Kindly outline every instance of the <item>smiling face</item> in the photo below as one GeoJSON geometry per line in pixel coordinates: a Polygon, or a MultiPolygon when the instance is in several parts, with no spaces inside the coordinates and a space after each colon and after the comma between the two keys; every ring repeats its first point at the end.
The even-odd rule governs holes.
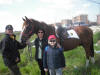
{"type": "Polygon", "coordinates": [[[57,42],[56,37],[55,35],[50,35],[48,38],[48,44],[53,47],[56,45],[56,40],[57,42]]]}
{"type": "Polygon", "coordinates": [[[56,39],[50,39],[49,41],[48,39],[48,44],[53,47],[56,45],[56,39]]]}
{"type": "Polygon", "coordinates": [[[7,25],[5,28],[5,30],[6,34],[13,35],[13,26],[11,25],[7,25]]]}
{"type": "Polygon", "coordinates": [[[37,34],[37,35],[41,41],[42,37],[43,39],[44,34],[43,30],[39,30],[37,34]]]}
{"type": "Polygon", "coordinates": [[[13,29],[7,29],[6,32],[6,34],[13,35],[13,29]]]}

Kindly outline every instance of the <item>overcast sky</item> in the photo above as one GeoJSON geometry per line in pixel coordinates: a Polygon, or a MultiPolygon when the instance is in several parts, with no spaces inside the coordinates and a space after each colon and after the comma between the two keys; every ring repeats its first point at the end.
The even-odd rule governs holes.
{"type": "Polygon", "coordinates": [[[8,24],[12,24],[14,28],[14,30],[18,30],[17,31],[22,29],[22,26],[23,22],[22,17],[27,16],[28,18],[32,18],[37,20],[39,21],[43,21],[47,23],[48,24],[50,23],[61,22],[62,19],[71,19],[76,16],[82,14],[88,14],[89,20],[92,21],[96,21],[96,15],[100,13],[100,8],[98,4],[93,3],[88,0],[0,0],[0,32],[4,32],[5,30],[5,26],[8,24]]]}

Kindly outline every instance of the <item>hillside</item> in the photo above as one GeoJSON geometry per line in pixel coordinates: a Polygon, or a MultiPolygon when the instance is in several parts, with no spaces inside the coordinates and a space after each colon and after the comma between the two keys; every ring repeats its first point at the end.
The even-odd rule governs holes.
{"type": "MultiPolygon", "coordinates": [[[[100,54],[95,54],[95,59],[96,61],[94,65],[92,64],[90,64],[88,68],[85,67],[86,57],[85,52],[83,48],[83,47],[80,46],[80,47],[73,49],[74,50],[64,52],[66,62],[66,66],[63,70],[63,72],[64,74],[62,75],[100,75],[100,54]]],[[[32,48],[32,52],[30,52],[29,52],[27,47],[24,49],[20,50],[21,56],[21,61],[18,65],[20,68],[22,75],[40,75],[40,73],[38,65],[34,58],[35,52],[35,48],[32,48]],[[32,59],[31,61],[31,57],[30,55],[32,53],[32,59]]],[[[7,67],[5,66],[3,62],[1,52],[0,54],[0,75],[9,75],[9,71],[7,67]]],[[[99,33],[95,33],[97,34],[94,34],[94,44],[98,41],[98,37],[100,36],[99,33]]],[[[94,45],[94,49],[99,50],[100,50],[100,46],[96,46],[94,45]]],[[[20,32],[16,32],[15,34],[17,34],[17,39],[18,41],[19,37],[20,32]]],[[[36,36],[33,37],[32,35],[32,38],[29,40],[33,40],[36,36]]],[[[3,35],[2,33],[0,40],[2,39],[3,35]]],[[[94,30],[95,32],[95,27],[94,30]]],[[[97,26],[96,28],[98,28],[97,26]]]]}

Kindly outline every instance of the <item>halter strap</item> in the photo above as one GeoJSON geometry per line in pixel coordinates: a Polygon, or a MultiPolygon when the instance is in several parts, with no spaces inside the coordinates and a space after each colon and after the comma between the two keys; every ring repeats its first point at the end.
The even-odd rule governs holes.
{"type": "Polygon", "coordinates": [[[22,32],[22,35],[25,36],[30,36],[28,35],[32,34],[33,30],[32,32],[33,27],[33,25],[31,31],[28,32],[30,33],[25,34],[27,33],[22,32]]]}

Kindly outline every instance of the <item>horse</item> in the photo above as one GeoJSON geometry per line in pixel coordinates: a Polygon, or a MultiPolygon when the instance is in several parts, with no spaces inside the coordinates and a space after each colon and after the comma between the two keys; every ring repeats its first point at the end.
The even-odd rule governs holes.
{"type": "MultiPolygon", "coordinates": [[[[73,38],[67,39],[67,38],[62,41],[62,45],[64,49],[64,51],[68,51],[73,49],[77,47],[77,46],[81,46],[85,49],[86,57],[86,68],[89,64],[90,59],[93,64],[95,63],[94,57],[94,53],[93,38],[93,32],[89,27],[85,26],[76,26],[72,28],[74,29],[72,30],[76,30],[75,31],[79,37],[79,39],[73,38]]],[[[48,25],[46,23],[37,21],[38,20],[30,19],[25,16],[25,18],[22,18],[24,22],[23,23],[23,30],[21,34],[21,42],[26,42],[32,35],[37,34],[39,28],[43,28],[45,31],[45,37],[49,37],[48,36],[53,34],[56,35],[55,28],[54,26],[48,25]]],[[[58,42],[60,42],[60,40],[61,39],[57,38],[58,42]]]]}

